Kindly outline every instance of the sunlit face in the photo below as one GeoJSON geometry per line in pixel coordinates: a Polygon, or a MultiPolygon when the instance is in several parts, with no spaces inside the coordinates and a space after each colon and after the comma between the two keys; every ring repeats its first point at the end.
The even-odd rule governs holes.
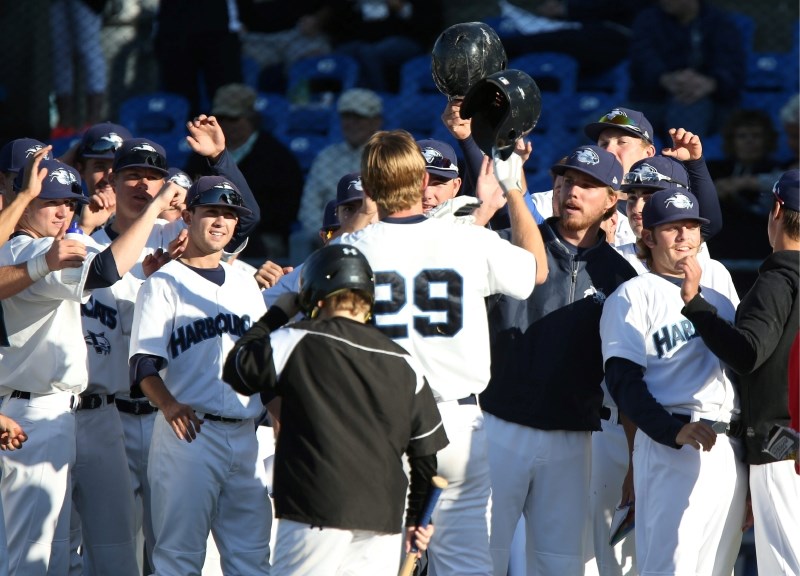
{"type": "Polygon", "coordinates": [[[616,128],[607,128],[601,132],[596,145],[615,155],[622,166],[624,174],[630,171],[631,166],[638,161],[655,155],[655,147],[644,140],[634,136],[627,131],[616,128]]]}
{"type": "Polygon", "coordinates": [[[188,228],[188,241],[199,253],[206,255],[222,251],[230,241],[235,231],[238,220],[237,212],[224,206],[197,206],[192,210],[184,210],[183,216],[188,228]]]}
{"type": "Polygon", "coordinates": [[[609,187],[581,172],[569,169],[564,174],[562,187],[560,193],[559,216],[559,226],[566,231],[584,231],[601,222],[604,214],[614,205],[616,199],[614,195],[609,194],[609,187]]]}
{"type": "Polygon", "coordinates": [[[631,189],[627,191],[628,194],[626,202],[626,212],[630,226],[636,237],[641,238],[642,231],[643,227],[642,222],[642,213],[645,205],[654,191],[651,189],[642,188],[638,189],[631,189]]]}
{"type": "Polygon", "coordinates": [[[683,273],[679,270],[677,265],[688,256],[696,256],[702,242],[700,222],[693,220],[680,220],[675,222],[665,224],[658,226],[653,230],[644,229],[642,233],[642,239],[651,250],[652,254],[651,270],[657,273],[672,276],[683,277],[683,273]]]}
{"type": "Polygon", "coordinates": [[[35,198],[28,205],[18,223],[18,228],[24,230],[35,238],[56,237],[64,226],[73,219],[77,205],[77,201],[70,199],[47,199],[35,198]]]}
{"type": "Polygon", "coordinates": [[[118,221],[123,222],[127,226],[133,222],[157,194],[164,184],[165,177],[160,171],[149,168],[143,168],[133,167],[120,170],[111,174],[111,179],[116,195],[117,203],[116,212],[118,221]]]}
{"type": "Polygon", "coordinates": [[[426,212],[446,201],[455,197],[457,194],[461,184],[461,178],[446,179],[430,173],[427,187],[423,190],[423,211],[426,212]]]}
{"type": "Polygon", "coordinates": [[[113,192],[110,177],[113,161],[112,159],[96,158],[89,158],[82,161],[80,173],[83,181],[86,185],[90,196],[99,192],[113,192]]]}

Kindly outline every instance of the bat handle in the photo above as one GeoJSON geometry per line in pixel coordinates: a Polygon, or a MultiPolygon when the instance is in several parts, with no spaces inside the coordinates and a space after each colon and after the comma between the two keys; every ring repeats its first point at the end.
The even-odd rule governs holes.
{"type": "MultiPolygon", "coordinates": [[[[425,505],[416,526],[426,526],[430,523],[433,512],[443,490],[448,484],[447,480],[440,476],[433,476],[425,505]]],[[[412,542],[410,552],[407,554],[398,576],[412,576],[416,565],[417,559],[418,547],[412,542]]]]}

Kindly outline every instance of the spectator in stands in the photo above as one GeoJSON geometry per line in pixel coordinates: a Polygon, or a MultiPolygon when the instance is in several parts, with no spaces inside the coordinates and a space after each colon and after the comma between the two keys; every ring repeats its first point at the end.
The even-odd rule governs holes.
{"type": "Polygon", "coordinates": [[[328,23],[328,32],[334,45],[334,51],[354,57],[359,63],[361,72],[359,85],[378,91],[398,92],[399,88],[399,70],[404,62],[429,50],[443,26],[442,0],[335,0],[331,5],[331,17],[328,23]]]}
{"type": "MultiPolygon", "coordinates": [[[[291,224],[296,219],[303,187],[303,174],[295,157],[285,146],[270,133],[260,129],[262,116],[255,110],[256,92],[247,85],[235,83],[220,87],[214,96],[212,111],[223,131],[228,149],[252,189],[261,209],[261,219],[257,233],[251,236],[248,254],[266,258],[277,259],[286,257],[291,224]]],[[[207,160],[194,153],[187,162],[185,170],[194,180],[200,176],[213,174],[207,160]]]]}
{"type": "Polygon", "coordinates": [[[777,146],[777,134],[769,115],[761,110],[743,109],[734,112],[727,121],[722,131],[724,159],[710,162],[708,166],[723,204],[734,204],[746,209],[754,209],[766,215],[771,207],[764,205],[763,210],[759,210],[759,196],[761,191],[757,175],[775,170],[779,166],[771,157],[777,146]]]}
{"type": "Polygon", "coordinates": [[[158,59],[161,89],[186,96],[190,103],[190,112],[192,116],[205,112],[199,88],[199,79],[202,75],[206,95],[210,98],[221,86],[242,81],[241,50],[239,35],[241,27],[235,2],[224,0],[160,0],[157,17],[154,42],[156,55],[158,59]]]}
{"type": "Polygon", "coordinates": [[[307,0],[303,2],[283,2],[251,0],[239,0],[240,16],[246,31],[242,36],[242,53],[256,62],[260,68],[259,89],[274,92],[285,92],[286,78],[285,71],[294,62],[299,59],[327,54],[331,48],[326,28],[331,9],[323,0],[307,0]]]}
{"type": "Polygon", "coordinates": [[[360,172],[362,151],[367,141],[373,133],[380,129],[383,121],[383,104],[379,95],[370,90],[358,88],[344,91],[337,103],[337,111],[340,118],[343,141],[329,145],[317,155],[308,173],[302,195],[298,219],[301,226],[291,238],[290,260],[295,264],[301,262],[315,249],[319,247],[317,233],[326,203],[335,197],[337,184],[342,175],[349,172],[360,172]]]}
{"type": "Polygon", "coordinates": [[[706,0],[659,0],[658,4],[640,12],[633,24],[630,57],[630,95],[631,107],[642,111],[652,121],[657,137],[663,137],[666,129],[673,126],[682,126],[703,138],[718,131],[732,109],[738,105],[745,81],[746,53],[737,24],[729,14],[706,0]]]}
{"type": "Polygon", "coordinates": [[[106,61],[100,42],[103,19],[102,14],[107,0],[51,0],[49,16],[52,74],[58,117],[58,125],[53,127],[51,138],[69,137],[77,133],[82,126],[90,126],[100,121],[103,114],[107,84],[106,61]],[[85,106],[83,114],[78,113],[75,100],[76,91],[76,78],[82,78],[84,85],[83,93],[85,106]],[[81,68],[76,75],[76,67],[81,68]]]}

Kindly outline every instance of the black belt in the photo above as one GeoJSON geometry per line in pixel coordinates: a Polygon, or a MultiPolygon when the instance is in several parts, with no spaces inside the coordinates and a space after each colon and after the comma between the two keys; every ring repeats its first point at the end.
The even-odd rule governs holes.
{"type": "Polygon", "coordinates": [[[116,398],[115,403],[119,411],[130,414],[137,415],[147,415],[152,414],[158,411],[157,407],[153,406],[147,401],[131,401],[120,398],[116,398]]]}
{"type": "Polygon", "coordinates": [[[460,405],[477,405],[477,397],[474,393],[464,398],[458,399],[457,402],[460,405]]]}
{"type": "Polygon", "coordinates": [[[212,421],[226,423],[240,423],[244,421],[244,419],[230,418],[222,416],[207,413],[203,413],[202,420],[212,421]]]}
{"type": "MultiPolygon", "coordinates": [[[[11,392],[10,398],[14,399],[18,399],[31,400],[31,392],[15,390],[11,392]]],[[[73,395],[70,399],[70,409],[76,408],[76,404],[80,406],[80,398],[73,395]]]]}
{"type": "MultiPolygon", "coordinates": [[[[706,424],[712,428],[717,434],[725,434],[728,436],[738,438],[742,438],[744,434],[744,427],[739,420],[729,422],[715,421],[704,419],[697,420],[706,424]]],[[[691,416],[689,415],[677,413],[673,413],[672,416],[683,423],[691,423],[691,416]]]]}
{"type": "Polygon", "coordinates": [[[105,404],[112,404],[116,398],[114,394],[107,395],[97,394],[89,394],[87,395],[81,395],[78,407],[76,408],[79,410],[99,408],[105,404]]]}

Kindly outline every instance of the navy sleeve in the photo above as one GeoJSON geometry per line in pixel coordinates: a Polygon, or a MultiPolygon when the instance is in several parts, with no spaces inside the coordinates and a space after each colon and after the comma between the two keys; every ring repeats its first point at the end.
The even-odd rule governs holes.
{"type": "Polygon", "coordinates": [[[709,223],[701,226],[702,237],[707,240],[713,237],[721,231],[723,224],[721,208],[717,191],[708,169],[705,159],[701,157],[700,159],[687,161],[683,163],[688,173],[691,192],[698,198],[700,216],[709,220],[709,223]]]}
{"type": "Polygon", "coordinates": [[[463,153],[465,163],[464,170],[464,181],[461,188],[460,195],[476,196],[475,192],[478,178],[483,160],[484,155],[471,135],[467,139],[457,141],[463,153]]]}
{"type": "Polygon", "coordinates": [[[114,256],[109,246],[101,252],[92,260],[84,287],[85,290],[91,290],[99,288],[110,287],[122,278],[119,274],[114,256]]]}
{"type": "Polygon", "coordinates": [[[240,217],[238,226],[230,242],[226,247],[226,252],[235,252],[256,228],[260,220],[260,208],[244,176],[229,153],[226,149],[215,164],[210,166],[215,175],[223,176],[229,180],[239,189],[245,206],[252,211],[251,215],[240,217]]]}
{"type": "Polygon", "coordinates": [[[164,367],[165,363],[165,359],[154,355],[142,354],[136,354],[129,360],[129,377],[132,397],[137,397],[141,390],[140,382],[147,377],[158,375],[160,369],[164,367]]]}
{"type": "Polygon", "coordinates": [[[644,379],[645,368],[629,360],[617,357],[612,357],[605,363],[605,379],[609,392],[622,413],[626,415],[640,429],[652,439],[664,445],[678,449],[682,448],[674,440],[684,424],[675,418],[661,406],[648,390],[644,379]]]}
{"type": "Polygon", "coordinates": [[[408,502],[408,507],[406,517],[406,526],[415,526],[423,509],[431,483],[431,479],[437,470],[437,458],[436,453],[432,455],[409,457],[410,478],[408,502]]]}

